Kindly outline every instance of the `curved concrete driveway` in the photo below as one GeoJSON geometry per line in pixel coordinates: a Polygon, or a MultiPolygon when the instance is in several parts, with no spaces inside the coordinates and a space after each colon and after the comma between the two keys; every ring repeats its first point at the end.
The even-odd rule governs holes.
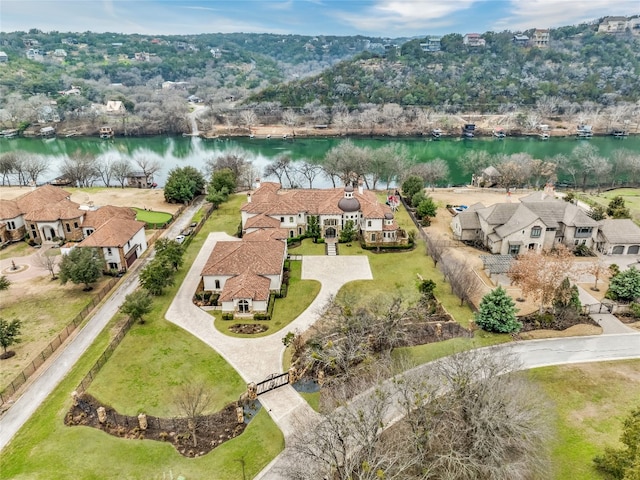
{"type": "MultiPolygon", "coordinates": [[[[288,331],[303,331],[310,327],[318,318],[324,306],[330,298],[336,294],[343,285],[354,280],[373,279],[367,256],[304,256],[302,266],[302,278],[318,280],[321,284],[320,292],[307,309],[284,329],[269,336],[258,338],[237,338],[228,336],[215,329],[212,316],[193,304],[192,298],[200,281],[200,273],[217,241],[238,241],[239,239],[217,231],[209,235],[166,314],[166,319],[183,328],[216,350],[240,375],[247,382],[259,382],[271,374],[282,372],[282,357],[284,350],[282,339],[288,331]]],[[[260,397],[261,402],[281,429],[286,439],[294,430],[294,418],[299,417],[314,417],[315,413],[293,388],[288,385],[260,397]]]]}

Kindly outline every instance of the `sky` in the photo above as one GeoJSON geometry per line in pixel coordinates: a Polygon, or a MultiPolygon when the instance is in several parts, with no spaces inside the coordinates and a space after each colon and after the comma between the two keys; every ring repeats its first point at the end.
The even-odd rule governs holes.
{"type": "Polygon", "coordinates": [[[380,37],[407,37],[453,33],[482,33],[486,31],[521,30],[532,28],[549,28],[580,23],[611,15],[640,15],[640,0],[0,0],[0,32],[27,31],[33,27],[44,31],[77,32],[90,31],[155,35],[241,32],[313,35],[360,35],[380,37]]]}

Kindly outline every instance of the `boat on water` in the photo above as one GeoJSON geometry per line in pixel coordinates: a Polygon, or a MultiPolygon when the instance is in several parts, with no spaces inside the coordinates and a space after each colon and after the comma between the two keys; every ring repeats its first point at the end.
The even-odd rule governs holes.
{"type": "Polygon", "coordinates": [[[100,136],[100,138],[104,139],[108,139],[113,138],[114,134],[114,130],[110,127],[104,126],[102,127],[101,127],[99,132],[100,136]]]}
{"type": "Polygon", "coordinates": [[[550,138],[550,134],[547,132],[543,132],[539,134],[539,138],[542,140],[548,140],[550,138]]]}
{"type": "Polygon", "coordinates": [[[497,128],[493,130],[493,136],[496,138],[500,139],[504,139],[506,136],[506,134],[502,128],[497,128]]]}
{"type": "Polygon", "coordinates": [[[441,129],[433,129],[431,132],[432,137],[436,139],[437,139],[441,138],[442,134],[443,133],[441,129]]]}
{"type": "Polygon", "coordinates": [[[611,135],[615,137],[616,138],[623,138],[627,136],[628,136],[628,132],[627,132],[624,130],[620,130],[616,129],[611,132],[611,135]]]}
{"type": "Polygon", "coordinates": [[[580,138],[587,139],[592,137],[593,135],[592,126],[590,125],[578,125],[577,130],[577,137],[580,138]]]}
{"type": "Polygon", "coordinates": [[[0,137],[5,138],[16,138],[18,135],[19,131],[16,129],[7,129],[0,131],[0,137]]]}
{"type": "Polygon", "coordinates": [[[474,137],[475,128],[476,128],[475,124],[470,123],[466,124],[462,127],[462,134],[463,138],[465,138],[469,139],[474,137]]]}

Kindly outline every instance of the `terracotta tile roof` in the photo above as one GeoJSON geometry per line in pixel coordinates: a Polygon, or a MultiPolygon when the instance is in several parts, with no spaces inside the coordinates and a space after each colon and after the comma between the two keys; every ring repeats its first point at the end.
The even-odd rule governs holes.
{"type": "MultiPolygon", "coordinates": [[[[251,195],[251,202],[243,204],[242,211],[249,213],[260,213],[273,216],[284,215],[295,215],[299,213],[306,213],[314,215],[340,215],[344,213],[338,206],[340,200],[344,198],[344,188],[322,189],[304,189],[282,190],[279,184],[268,182],[263,184],[251,195]]],[[[362,194],[355,190],[352,195],[360,204],[360,209],[365,217],[373,219],[384,218],[384,213],[391,213],[390,207],[379,202],[375,193],[365,189],[362,194]]]]}
{"type": "Polygon", "coordinates": [[[97,229],[90,235],[77,245],[80,247],[122,247],[138,232],[146,226],[145,222],[118,218],[111,218],[97,229]]]}
{"type": "Polygon", "coordinates": [[[14,200],[6,200],[0,199],[0,219],[7,220],[19,217],[22,213],[16,201],[14,200]]]}
{"type": "Polygon", "coordinates": [[[383,231],[394,231],[398,230],[399,227],[397,223],[395,221],[390,225],[383,224],[383,231]]]}
{"type": "Polygon", "coordinates": [[[127,207],[121,207],[106,205],[94,210],[90,210],[85,213],[82,225],[84,227],[93,227],[95,230],[112,218],[117,218],[129,220],[135,220],[136,216],[136,212],[132,209],[127,207]]]}
{"type": "MultiPolygon", "coordinates": [[[[15,199],[22,213],[26,214],[35,210],[39,210],[48,206],[69,198],[70,194],[62,189],[51,185],[44,185],[33,190],[15,199]]],[[[78,206],[76,203],[76,209],[78,206]]]]}
{"type": "Polygon", "coordinates": [[[85,212],[79,209],[79,205],[69,200],[65,199],[54,203],[49,204],[38,209],[35,209],[25,213],[24,217],[25,221],[34,221],[38,222],[77,219],[81,218],[85,212]]]}
{"type": "Polygon", "coordinates": [[[274,218],[263,214],[260,214],[253,217],[248,218],[246,222],[244,227],[245,229],[254,228],[280,228],[280,221],[274,218]]]}
{"type": "Polygon", "coordinates": [[[259,275],[279,275],[282,271],[282,265],[286,247],[283,241],[275,240],[263,241],[265,242],[250,241],[246,242],[224,241],[217,242],[211,254],[202,271],[202,275],[238,275],[247,271],[259,275]]]}
{"type": "Polygon", "coordinates": [[[274,239],[275,240],[286,240],[289,236],[289,232],[287,229],[279,228],[264,228],[262,229],[258,229],[244,235],[242,240],[251,241],[265,241],[274,239]]]}
{"type": "Polygon", "coordinates": [[[231,278],[226,281],[220,296],[220,301],[230,301],[234,299],[252,299],[255,301],[264,301],[268,300],[270,292],[270,281],[268,278],[246,271],[241,274],[231,278]]]}

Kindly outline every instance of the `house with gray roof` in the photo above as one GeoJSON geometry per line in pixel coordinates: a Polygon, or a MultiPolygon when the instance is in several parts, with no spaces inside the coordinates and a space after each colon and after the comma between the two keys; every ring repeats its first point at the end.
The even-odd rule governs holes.
{"type": "Polygon", "coordinates": [[[591,218],[579,207],[570,203],[555,199],[553,196],[537,192],[524,198],[519,202],[503,203],[460,213],[453,218],[451,224],[454,237],[459,240],[482,245],[492,253],[506,255],[516,255],[526,249],[538,251],[551,248],[556,244],[563,244],[570,248],[585,244],[589,248],[595,247],[599,224],[591,218]]]}
{"type": "Polygon", "coordinates": [[[636,255],[640,253],[640,228],[631,219],[605,219],[600,222],[597,238],[596,250],[606,255],[619,255],[623,254],[632,255],[636,255]]]}

